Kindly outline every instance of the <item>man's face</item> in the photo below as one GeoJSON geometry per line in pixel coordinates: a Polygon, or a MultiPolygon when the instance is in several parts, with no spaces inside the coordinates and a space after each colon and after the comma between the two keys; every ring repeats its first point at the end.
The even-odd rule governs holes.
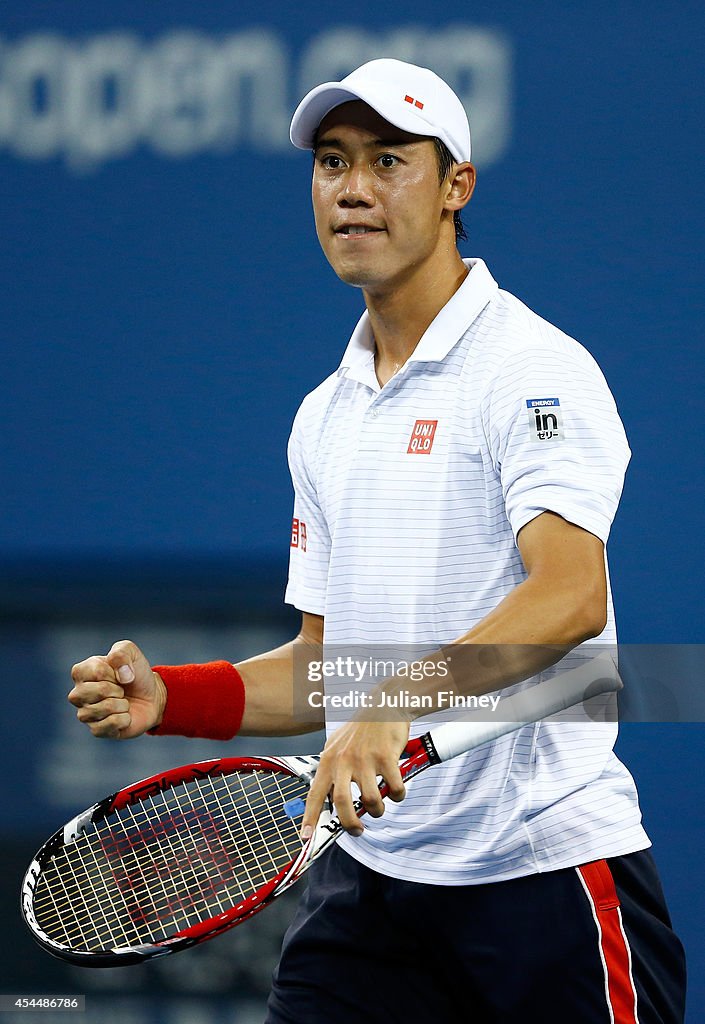
{"type": "Polygon", "coordinates": [[[436,149],[433,140],[404,132],[391,125],[363,102],[354,100],[337,107],[324,118],[319,128],[314,156],[312,195],[317,234],[325,255],[338,276],[346,283],[364,288],[371,294],[387,292],[400,286],[440,249],[448,250],[449,238],[454,241],[451,212],[444,211],[445,192],[439,184],[436,149]]]}

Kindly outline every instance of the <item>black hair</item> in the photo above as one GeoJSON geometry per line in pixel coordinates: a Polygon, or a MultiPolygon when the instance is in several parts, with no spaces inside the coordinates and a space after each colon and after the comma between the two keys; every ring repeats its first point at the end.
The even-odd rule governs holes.
{"type": "MultiPolygon", "coordinates": [[[[438,163],[439,184],[443,184],[449,176],[456,161],[447,146],[438,138],[434,136],[433,141],[435,146],[438,163]]],[[[462,240],[467,240],[467,234],[461,218],[461,213],[459,210],[454,212],[453,219],[454,223],[456,243],[462,240]]]]}

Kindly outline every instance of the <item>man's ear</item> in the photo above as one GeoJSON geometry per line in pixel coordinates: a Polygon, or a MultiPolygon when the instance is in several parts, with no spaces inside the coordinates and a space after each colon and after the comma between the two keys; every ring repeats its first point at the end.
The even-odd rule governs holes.
{"type": "Polygon", "coordinates": [[[464,208],[470,200],[474,190],[476,181],[476,168],[470,163],[466,162],[455,165],[446,183],[446,197],[444,208],[455,212],[464,208]]]}

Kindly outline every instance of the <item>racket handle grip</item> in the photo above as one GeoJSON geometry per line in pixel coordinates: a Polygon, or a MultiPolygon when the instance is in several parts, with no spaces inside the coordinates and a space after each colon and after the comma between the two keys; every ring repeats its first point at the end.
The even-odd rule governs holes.
{"type": "Polygon", "coordinates": [[[497,712],[503,720],[449,722],[430,731],[429,736],[440,762],[445,761],[516,730],[525,724],[536,722],[600,694],[616,693],[622,686],[614,660],[608,653],[602,653],[584,664],[531,686],[500,701],[497,712]]]}

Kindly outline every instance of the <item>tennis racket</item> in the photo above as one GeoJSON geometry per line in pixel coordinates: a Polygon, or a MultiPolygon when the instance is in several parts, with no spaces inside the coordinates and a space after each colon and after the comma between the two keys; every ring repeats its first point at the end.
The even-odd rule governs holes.
{"type": "MultiPolygon", "coordinates": [[[[343,831],[331,808],[324,810],[310,839],[302,844],[298,833],[308,791],[318,763],[318,756],[264,757],[212,759],[167,771],[122,789],[72,819],[43,845],[28,868],[22,887],[22,912],[34,937],[48,952],[77,965],[103,967],[133,964],[181,950],[216,936],[245,921],[287,890],[343,831]]],[[[604,657],[503,698],[500,707],[506,721],[448,722],[409,742],[399,766],[406,782],[428,768],[592,697],[618,690],[621,685],[612,659],[604,657]]],[[[591,704],[592,717],[598,717],[605,698],[591,704]]],[[[365,812],[358,800],[356,808],[360,816],[365,812]]]]}

